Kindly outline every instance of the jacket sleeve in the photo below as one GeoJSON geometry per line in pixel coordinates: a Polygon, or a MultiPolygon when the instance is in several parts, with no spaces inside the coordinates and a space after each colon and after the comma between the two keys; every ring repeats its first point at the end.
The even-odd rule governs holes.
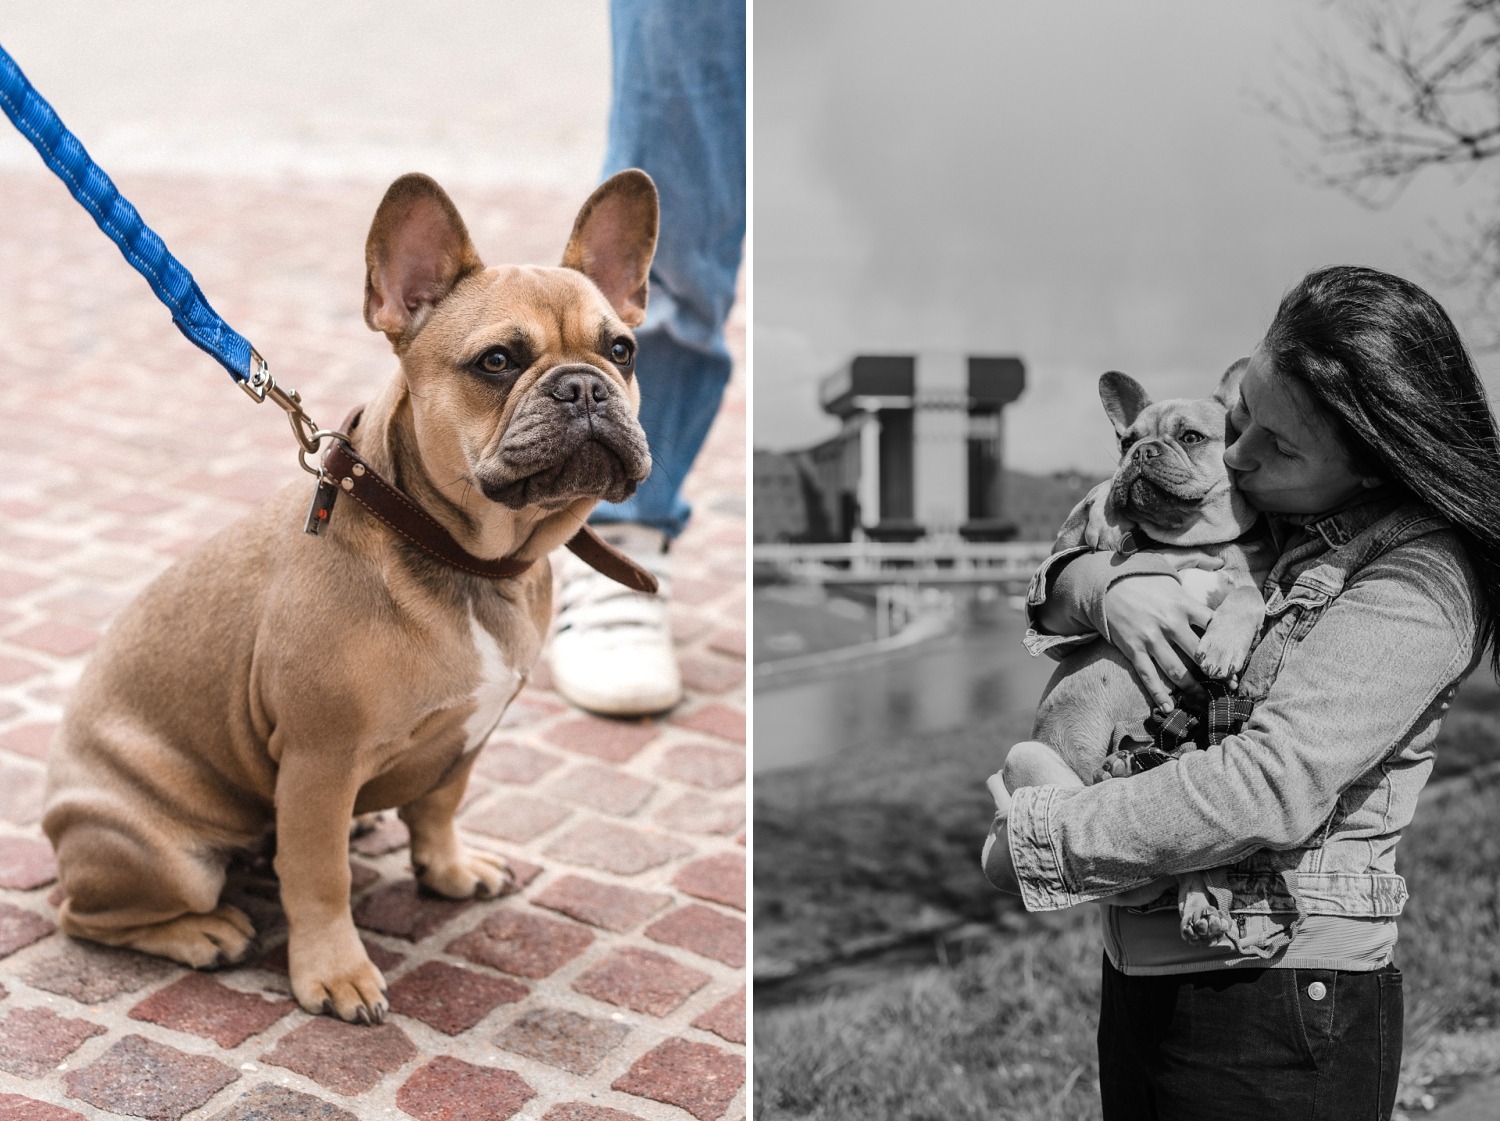
{"type": "Polygon", "coordinates": [[[1443,695],[1476,663],[1477,594],[1459,547],[1434,548],[1419,539],[1393,549],[1361,569],[1286,655],[1276,679],[1240,734],[1139,775],[1078,789],[1033,787],[1016,790],[1006,831],[1027,909],[1050,910],[1100,898],[1163,875],[1227,865],[1260,848],[1297,848],[1315,836],[1335,809],[1340,793],[1438,717],[1443,695]]]}
{"type": "Polygon", "coordinates": [[[1068,564],[1074,559],[1091,551],[1086,545],[1059,550],[1045,559],[1031,580],[1026,597],[1026,631],[1022,641],[1032,656],[1044,654],[1059,661],[1079,648],[1101,637],[1109,641],[1108,624],[1103,605],[1104,595],[1119,580],[1129,576],[1153,574],[1177,577],[1175,568],[1159,553],[1146,551],[1129,554],[1114,554],[1109,573],[1102,579],[1090,580],[1079,578],[1080,566],[1068,564]],[[1040,624],[1040,609],[1053,597],[1060,597],[1066,616],[1089,628],[1074,634],[1056,634],[1046,631],[1040,624]]]}

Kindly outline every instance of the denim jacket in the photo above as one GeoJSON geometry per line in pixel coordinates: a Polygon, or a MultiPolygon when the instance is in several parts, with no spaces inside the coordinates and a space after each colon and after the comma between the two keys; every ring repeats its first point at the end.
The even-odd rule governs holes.
{"type": "MultiPolygon", "coordinates": [[[[1262,631],[1242,678],[1241,691],[1257,703],[1241,734],[1138,775],[1074,790],[1049,786],[1022,788],[1014,797],[1007,833],[1026,908],[1056,910],[1137,886],[1159,875],[1206,868],[1229,887],[1234,912],[1253,953],[1256,928],[1263,932],[1262,956],[1286,944],[1286,925],[1269,922],[1270,915],[1311,915],[1394,918],[1402,910],[1408,890],[1395,869],[1395,848],[1433,766],[1432,745],[1456,688],[1478,662],[1483,591],[1452,527],[1411,499],[1379,495],[1289,531],[1284,549],[1265,583],[1266,613],[1262,631]]],[[[1027,646],[1059,656],[1097,636],[1047,637],[1031,630],[1027,646]]],[[[1058,553],[1037,573],[1029,603],[1042,603],[1049,569],[1069,553],[1058,553]]]]}

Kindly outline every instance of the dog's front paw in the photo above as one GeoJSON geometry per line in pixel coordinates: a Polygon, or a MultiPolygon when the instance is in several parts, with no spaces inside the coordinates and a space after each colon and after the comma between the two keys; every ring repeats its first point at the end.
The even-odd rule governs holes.
{"type": "Polygon", "coordinates": [[[1232,642],[1215,641],[1211,635],[1205,635],[1198,641],[1197,660],[1200,669],[1210,678],[1216,680],[1226,680],[1238,672],[1248,658],[1249,649],[1232,642]]]}
{"type": "Polygon", "coordinates": [[[504,894],[514,889],[516,882],[509,866],[503,857],[460,846],[452,859],[441,861],[434,860],[416,867],[417,879],[423,887],[439,895],[452,899],[489,898],[504,894]]]}
{"type": "Polygon", "coordinates": [[[1229,918],[1216,910],[1209,910],[1183,917],[1180,928],[1182,939],[1192,945],[1206,947],[1222,944],[1220,940],[1230,931],[1229,918]]]}
{"type": "Polygon", "coordinates": [[[289,961],[293,993],[302,1008],[312,1014],[328,1013],[348,1022],[371,1024],[384,1023],[389,1007],[383,975],[371,961],[356,936],[354,942],[357,952],[337,952],[325,945],[309,950],[294,944],[289,954],[289,961]]]}

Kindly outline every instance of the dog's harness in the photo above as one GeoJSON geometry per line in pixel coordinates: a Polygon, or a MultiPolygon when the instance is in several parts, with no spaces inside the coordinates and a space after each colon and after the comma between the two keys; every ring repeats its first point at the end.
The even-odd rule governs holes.
{"type": "MultiPolygon", "coordinates": [[[[269,399],[285,411],[299,446],[299,464],[319,480],[305,530],[315,536],[327,522],[339,490],[348,492],[383,523],[431,556],[459,570],[493,578],[515,577],[533,563],[512,558],[486,559],[471,555],[430,515],[372,468],[351,446],[347,431],[320,429],[302,407],[299,393],[276,385],[265,359],[211,307],[189,272],[180,264],[28,80],[10,55],[0,46],[0,107],[134,268],[146,279],[185,337],[224,366],[236,383],[258,403],[269,399]],[[324,439],[331,441],[319,468],[309,464],[306,456],[318,453],[324,439]]],[[[607,544],[585,524],[567,546],[594,569],[636,591],[656,592],[656,577],[607,544]]],[[[350,431],[359,415],[358,409],[345,424],[350,431]]]]}
{"type": "Polygon", "coordinates": [[[1239,733],[1252,714],[1254,704],[1250,699],[1236,694],[1224,681],[1203,679],[1199,683],[1207,699],[1184,698],[1177,708],[1167,715],[1154,711],[1144,721],[1145,734],[1149,739],[1143,742],[1130,737],[1123,737],[1119,746],[1105,757],[1102,769],[1113,777],[1123,777],[1156,767],[1189,751],[1217,745],[1228,737],[1239,733]]]}

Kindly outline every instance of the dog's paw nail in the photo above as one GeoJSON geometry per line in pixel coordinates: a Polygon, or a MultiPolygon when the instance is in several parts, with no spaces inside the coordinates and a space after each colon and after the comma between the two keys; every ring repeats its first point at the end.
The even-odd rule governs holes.
{"type": "Polygon", "coordinates": [[[323,1000],[321,1007],[321,1014],[328,1015],[333,1014],[333,1003],[330,997],[323,1000]]]}
{"type": "Polygon", "coordinates": [[[371,1015],[366,1006],[361,1005],[356,1008],[355,1015],[355,1021],[368,1026],[371,1022],[371,1015]]]}

